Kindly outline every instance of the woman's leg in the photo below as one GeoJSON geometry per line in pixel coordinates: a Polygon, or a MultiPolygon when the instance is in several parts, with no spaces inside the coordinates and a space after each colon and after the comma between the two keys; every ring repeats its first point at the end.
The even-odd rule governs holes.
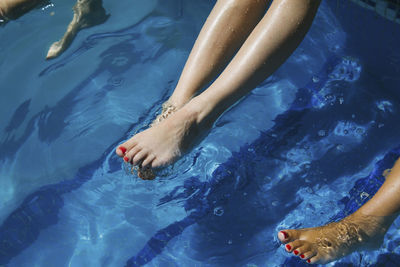
{"type": "Polygon", "coordinates": [[[380,246],[384,236],[389,227],[400,213],[400,160],[397,161],[391,171],[387,176],[385,182],[374,196],[356,212],[339,222],[330,224],[320,227],[295,230],[283,230],[278,233],[278,238],[284,243],[286,243],[285,247],[288,252],[292,252],[310,263],[325,263],[336,260],[356,250],[368,248],[376,248],[380,246]]]}
{"type": "Polygon", "coordinates": [[[186,103],[201,89],[221,72],[263,16],[270,0],[219,0],[215,5],[204,25],[194,45],[180,77],[177,85],[169,101],[173,105],[178,108],[182,107],[186,103]]]}
{"type": "Polygon", "coordinates": [[[103,7],[102,0],[78,0],[73,8],[74,14],[73,18],[69,25],[68,24],[67,30],[62,38],[58,41],[52,44],[49,49],[46,59],[50,59],[54,58],[58,56],[68,48],[76,36],[78,32],[82,29],[94,26],[103,23],[108,19],[109,15],[107,15],[105,10],[103,7]]]}
{"type": "Polygon", "coordinates": [[[228,66],[211,86],[201,94],[191,100],[179,110],[168,118],[151,128],[136,135],[122,145],[123,150],[117,148],[117,155],[124,156],[124,160],[137,164],[142,161],[142,166],[158,167],[166,165],[177,159],[181,154],[199,134],[212,125],[221,113],[255,87],[277,69],[290,55],[300,43],[311,25],[321,0],[274,0],[268,11],[252,32],[228,66]]]}
{"type": "Polygon", "coordinates": [[[1,0],[0,3],[0,12],[1,16],[9,20],[17,19],[19,17],[28,12],[34,8],[40,3],[44,1],[42,0],[1,0]]]}
{"type": "MultiPolygon", "coordinates": [[[[223,69],[260,20],[265,12],[270,0],[218,0],[202,28],[189,56],[176,87],[168,101],[168,105],[162,107],[166,114],[161,115],[152,126],[161,121],[172,114],[168,110],[175,112],[184,105],[201,89],[208,83],[223,69]]],[[[132,147],[128,144],[124,143],[121,150],[117,148],[116,152],[121,157],[125,155],[126,150],[132,147]]]]}
{"type": "Polygon", "coordinates": [[[185,104],[208,83],[217,76],[226,65],[260,20],[265,12],[270,0],[219,0],[214,7],[202,28],[189,56],[176,87],[173,93],[167,102],[163,104],[161,113],[150,126],[153,126],[165,119],[175,112],[185,104]]]}
{"type": "MultiPolygon", "coordinates": [[[[68,27],[66,32],[61,40],[52,44],[45,59],[55,58],[68,48],[77,34],[81,29],[94,26],[105,22],[109,16],[106,13],[102,5],[102,0],[78,0],[73,8],[74,16],[68,27]]],[[[46,2],[45,0],[0,0],[0,19],[3,18],[7,20],[11,20],[16,19],[36,7],[38,4],[46,2]]]]}

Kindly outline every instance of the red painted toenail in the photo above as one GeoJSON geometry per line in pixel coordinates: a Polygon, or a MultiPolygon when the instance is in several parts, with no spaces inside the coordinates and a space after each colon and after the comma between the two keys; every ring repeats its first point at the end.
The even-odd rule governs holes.
{"type": "Polygon", "coordinates": [[[295,250],[292,252],[296,255],[298,255],[300,253],[296,250],[295,250]]]}
{"type": "Polygon", "coordinates": [[[285,246],[288,251],[292,250],[291,249],[291,246],[288,244],[285,246]]]}
{"type": "Polygon", "coordinates": [[[284,239],[287,239],[288,238],[288,234],[286,232],[282,231],[280,232],[284,235],[284,239]]]}
{"type": "Polygon", "coordinates": [[[123,152],[121,153],[125,154],[127,150],[125,147],[121,146],[118,148],[123,152]]]}
{"type": "Polygon", "coordinates": [[[310,263],[311,263],[310,259],[307,259],[307,262],[310,263]]]}
{"type": "Polygon", "coordinates": [[[302,258],[304,258],[306,257],[302,254],[301,253],[300,258],[304,259],[302,258]]]}
{"type": "Polygon", "coordinates": [[[125,156],[124,158],[123,158],[125,162],[128,162],[129,160],[129,158],[125,156]]]}

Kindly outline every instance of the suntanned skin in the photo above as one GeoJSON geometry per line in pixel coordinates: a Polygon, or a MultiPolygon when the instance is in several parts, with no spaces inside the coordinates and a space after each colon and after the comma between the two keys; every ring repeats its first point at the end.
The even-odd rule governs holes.
{"type": "MultiPolygon", "coordinates": [[[[47,54],[46,59],[54,58],[58,56],[68,48],[77,34],[81,29],[94,26],[105,22],[109,16],[106,13],[102,5],[102,0],[78,0],[73,8],[74,16],[68,27],[66,32],[60,40],[52,44],[47,54]]],[[[8,20],[16,19],[45,1],[41,0],[0,0],[0,15],[8,20]]]]}
{"type": "Polygon", "coordinates": [[[358,210],[338,223],[333,223],[320,227],[295,230],[283,230],[278,233],[278,237],[285,245],[286,250],[298,256],[304,255],[302,258],[310,263],[327,263],[342,257],[354,251],[368,248],[371,249],[377,248],[381,245],[384,236],[390,226],[400,213],[400,160],[397,161],[391,171],[387,176],[385,182],[374,196],[358,210]]]}
{"type": "Polygon", "coordinates": [[[109,15],[107,15],[105,10],[102,5],[102,0],[78,0],[73,8],[74,16],[72,20],[68,26],[67,30],[63,37],[58,41],[52,44],[47,54],[46,59],[54,58],[58,56],[68,48],[79,31],[82,29],[94,26],[103,23],[108,19],[109,15]]]}
{"type": "Polygon", "coordinates": [[[4,16],[6,18],[11,20],[16,19],[29,11],[34,8],[39,4],[45,1],[41,0],[1,0],[0,3],[0,14],[4,16]]]}
{"type": "MultiPolygon", "coordinates": [[[[168,102],[177,108],[146,130],[132,137],[117,148],[116,153],[132,164],[153,168],[167,165],[179,158],[184,150],[189,148],[192,141],[208,128],[229,107],[274,72],[289,56],[303,39],[311,24],[320,3],[318,0],[274,0],[267,13],[262,14],[270,1],[242,0],[219,0],[216,4],[202,29],[185,66],[177,86],[168,102]],[[224,70],[214,82],[203,92],[195,95],[226,66],[224,70]],[[226,65],[239,47],[241,48],[227,66],[226,65]]],[[[357,211],[339,222],[320,227],[296,230],[283,230],[278,233],[278,238],[284,243],[287,251],[294,254],[311,263],[326,263],[342,257],[356,250],[378,246],[387,230],[400,211],[400,165],[398,161],[375,196],[357,211]]]]}
{"type": "Polygon", "coordinates": [[[173,105],[179,108],[185,104],[199,91],[222,71],[264,15],[270,1],[261,0],[257,1],[253,0],[243,0],[241,1],[218,1],[209,16],[201,31],[186,63],[177,85],[169,101],[173,105]]]}
{"type": "Polygon", "coordinates": [[[274,0],[266,14],[262,15],[269,1],[244,0],[219,0],[215,6],[205,24],[195,44],[181,77],[176,90],[168,101],[181,108],[163,121],[136,135],[121,145],[124,149],[117,148],[116,153],[127,161],[135,165],[140,162],[143,167],[149,166],[155,168],[169,164],[179,158],[185,150],[189,148],[193,140],[210,127],[215,120],[229,107],[254,88],[276,70],[290,55],[300,43],[308,30],[317,11],[320,1],[316,0],[274,0]],[[225,69],[214,82],[203,92],[197,96],[193,97],[196,92],[216,75],[221,68],[227,63],[236,49],[240,45],[240,49],[225,69]],[[248,18],[260,18],[258,23],[251,31],[251,26],[258,22],[247,23],[248,18]],[[250,30],[250,35],[239,38],[235,34],[247,34],[250,30]],[[223,49],[214,50],[215,44],[223,49]],[[222,48],[232,46],[233,48],[226,50],[222,48]],[[243,31],[241,27],[246,27],[243,31]]]}

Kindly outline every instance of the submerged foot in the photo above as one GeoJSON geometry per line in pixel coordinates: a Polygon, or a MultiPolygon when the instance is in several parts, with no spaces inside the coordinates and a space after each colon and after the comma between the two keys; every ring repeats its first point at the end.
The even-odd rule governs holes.
{"type": "Polygon", "coordinates": [[[282,243],[286,243],[285,248],[287,252],[291,253],[312,264],[324,264],[341,258],[355,251],[365,249],[376,249],[381,245],[384,236],[390,224],[391,219],[388,217],[384,217],[365,215],[357,212],[340,221],[328,224],[322,227],[308,228],[296,230],[283,230],[278,233],[278,237],[282,243]]]}
{"type": "MultiPolygon", "coordinates": [[[[150,125],[150,127],[152,127],[163,121],[169,117],[178,110],[177,106],[168,101],[164,102],[166,103],[163,103],[161,112],[156,118],[150,125]]],[[[156,175],[155,173],[148,165],[143,167],[141,165],[139,166],[133,166],[131,167],[131,171],[133,174],[136,169],[138,177],[144,180],[151,180],[155,179],[156,175]]]]}
{"type": "Polygon", "coordinates": [[[134,165],[139,165],[142,169],[163,167],[176,161],[190,146],[202,131],[204,127],[199,124],[197,120],[197,112],[193,105],[188,104],[177,111],[168,114],[168,119],[161,119],[152,124],[150,128],[137,134],[117,148],[116,153],[126,161],[134,165]]]}
{"type": "Polygon", "coordinates": [[[52,44],[45,59],[50,59],[54,58],[58,56],[68,48],[79,31],[79,30],[97,25],[104,23],[108,19],[109,15],[107,15],[105,10],[102,5],[102,0],[78,0],[73,8],[74,12],[74,16],[67,29],[63,37],[58,41],[52,44]]]}

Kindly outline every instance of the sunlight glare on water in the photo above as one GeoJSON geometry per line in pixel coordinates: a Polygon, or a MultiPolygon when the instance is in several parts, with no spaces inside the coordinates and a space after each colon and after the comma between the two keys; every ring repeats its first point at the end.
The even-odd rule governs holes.
{"type": "MultiPolygon", "coordinates": [[[[49,61],[44,60],[48,47],[61,36],[72,17],[72,2],[58,1],[35,10],[0,28],[0,48],[0,216],[0,266],[126,266],[200,266],[304,266],[302,262],[287,254],[279,245],[275,235],[280,229],[292,227],[307,227],[325,224],[335,217],[352,211],[347,207],[353,202],[367,200],[373,193],[368,186],[359,189],[356,182],[370,174],[381,158],[400,141],[398,83],[399,69],[387,67],[386,54],[392,55],[389,62],[395,62],[400,56],[392,47],[400,38],[398,26],[350,3],[323,1],[310,31],[293,55],[270,77],[220,117],[204,139],[175,164],[160,171],[157,180],[142,181],[115,155],[114,148],[126,139],[150,125],[173,90],[195,39],[215,1],[176,0],[120,1],[104,0],[104,7],[111,16],[104,24],[81,31],[69,49],[59,58],[49,61]],[[387,46],[376,44],[371,39],[386,40],[387,46]],[[360,21],[351,20],[356,14],[360,21]]],[[[379,266],[383,260],[399,257],[399,219],[387,234],[384,245],[378,251],[355,253],[331,265],[346,264],[379,266]]]]}

